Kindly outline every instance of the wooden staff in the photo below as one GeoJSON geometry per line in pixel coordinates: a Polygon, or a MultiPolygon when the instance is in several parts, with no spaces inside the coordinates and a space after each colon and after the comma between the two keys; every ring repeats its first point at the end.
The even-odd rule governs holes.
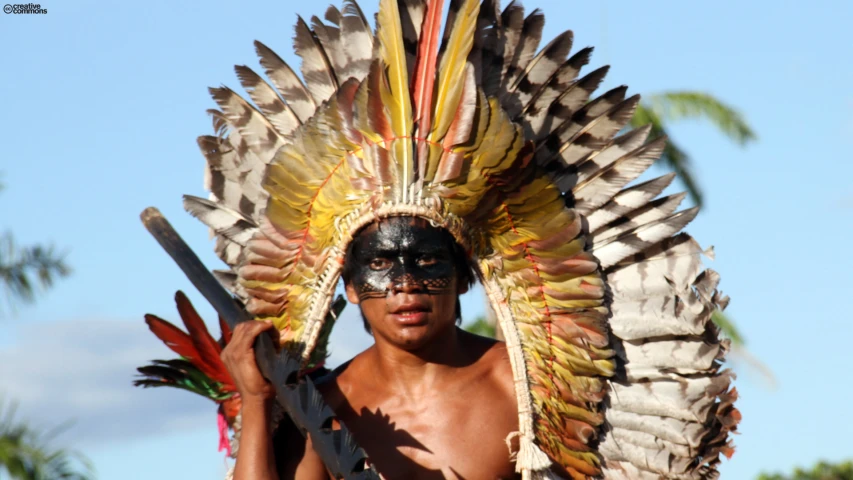
{"type": "MultiPolygon", "coordinates": [[[[313,446],[334,478],[361,480],[381,478],[372,466],[367,467],[367,455],[355,442],[343,423],[337,431],[331,427],[336,416],[317,390],[310,378],[299,376],[301,361],[290,355],[286,349],[276,350],[271,337],[262,334],[255,342],[256,361],[262,374],[274,386],[278,403],[283,407],[303,434],[310,434],[313,446]]],[[[169,254],[192,283],[233,330],[239,323],[251,320],[251,316],[221,285],[160,212],[153,206],[142,211],[141,217],[143,224],[165,251],[169,254]]]]}

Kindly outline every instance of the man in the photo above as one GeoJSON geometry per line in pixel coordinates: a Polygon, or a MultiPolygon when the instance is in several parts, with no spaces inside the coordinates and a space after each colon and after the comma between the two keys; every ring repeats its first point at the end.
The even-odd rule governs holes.
{"type": "MultiPolygon", "coordinates": [[[[456,326],[458,295],[466,292],[473,277],[463,251],[447,232],[430,226],[425,220],[409,217],[392,217],[370,225],[356,236],[347,255],[344,276],[348,300],[358,305],[376,343],[318,383],[324,397],[385,477],[393,479],[423,479],[454,478],[477,479],[512,478],[516,477],[504,439],[518,428],[510,365],[504,344],[465,332],[456,326]]],[[[262,378],[255,363],[252,343],[258,334],[274,330],[269,322],[248,322],[237,327],[231,342],[223,352],[223,360],[234,378],[243,401],[241,444],[234,479],[328,479],[323,463],[310,446],[295,445],[302,437],[291,434],[283,451],[273,451],[269,421],[272,389],[262,378]],[[276,472],[275,463],[283,464],[282,472],[276,472]]]]}
{"type": "Polygon", "coordinates": [[[338,278],[344,276],[349,299],[359,305],[376,343],[319,386],[326,399],[387,478],[497,478],[519,473],[528,480],[559,472],[572,478],[714,478],[720,453],[732,454],[728,436],[739,420],[729,374],[718,363],[726,349],[710,316],[728,300],[715,289],[720,276],[701,267],[702,248],[681,230],[696,214],[696,209],[676,211],[682,195],[654,199],[672,182],[672,174],[634,185],[633,181],[663,153],[663,139],[648,141],[650,126],[623,133],[640,99],[620,86],[591,99],[607,68],[579,76],[580,67],[589,61],[590,48],[569,56],[573,35],[565,31],[536,53],[545,22],[538,10],[526,16],[516,1],[500,12],[496,1],[452,1],[442,28],[443,2],[380,0],[375,33],[355,1],[345,0],[343,9],[329,8],[322,20],[298,21],[294,41],[305,83],[269,47],[255,44],[270,83],[245,66],[236,71],[254,106],[229,88],[210,89],[219,109],[211,111],[216,134],[200,137],[211,199],[185,197],[185,207],[209,226],[217,237],[216,252],[229,268],[219,276],[259,322],[240,326],[224,356],[243,400],[242,431],[236,479],[323,478],[326,474],[310,445],[294,432],[282,449],[271,450],[269,418],[270,389],[258,374],[250,346],[259,333],[275,330],[282,346],[300,354],[305,365],[322,344],[338,278]],[[469,286],[468,259],[474,264],[507,342],[505,346],[465,334],[455,327],[457,296],[469,286]],[[518,441],[509,454],[504,440],[518,441]]]}

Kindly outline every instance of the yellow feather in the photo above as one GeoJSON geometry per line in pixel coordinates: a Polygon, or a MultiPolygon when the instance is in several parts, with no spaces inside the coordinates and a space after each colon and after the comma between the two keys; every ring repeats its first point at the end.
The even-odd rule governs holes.
{"type": "Polygon", "coordinates": [[[403,203],[408,201],[409,188],[413,178],[412,145],[412,112],[406,55],[403,43],[403,36],[397,0],[381,0],[378,17],[378,34],[382,59],[387,69],[387,77],[391,95],[382,95],[383,101],[390,115],[392,129],[396,138],[387,148],[393,151],[400,175],[403,203]]]}
{"type": "MultiPolygon", "coordinates": [[[[434,103],[436,108],[432,130],[429,135],[429,140],[433,142],[439,142],[443,139],[455,116],[464,85],[465,66],[474,41],[475,31],[480,4],[480,0],[466,0],[453,25],[449,41],[441,59],[436,99],[434,103]]],[[[430,161],[434,162],[440,160],[431,156],[430,161]]]]}

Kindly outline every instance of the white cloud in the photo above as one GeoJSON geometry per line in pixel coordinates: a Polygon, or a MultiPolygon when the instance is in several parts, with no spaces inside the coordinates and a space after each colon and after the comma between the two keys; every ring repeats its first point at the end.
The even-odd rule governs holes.
{"type": "MultiPolygon", "coordinates": [[[[175,358],[174,354],[153,336],[142,321],[81,320],[77,321],[26,323],[4,326],[4,331],[16,327],[12,337],[17,340],[14,344],[0,347],[0,400],[18,402],[17,418],[48,428],[73,420],[72,426],[62,437],[87,446],[108,444],[113,441],[195,429],[215,424],[215,404],[189,392],[169,388],[143,389],[132,385],[137,367],[156,359],[175,358]]],[[[329,366],[337,366],[369,346],[373,339],[363,331],[357,308],[350,306],[343,314],[333,334],[333,346],[329,366]]]]}
{"type": "Polygon", "coordinates": [[[50,323],[22,324],[17,328],[18,343],[0,350],[0,394],[5,400],[18,402],[18,418],[27,420],[38,426],[49,428],[72,420],[73,424],[63,437],[85,445],[103,444],[126,438],[160,434],[179,428],[194,429],[215,421],[215,406],[212,402],[186,392],[169,389],[146,390],[131,386],[136,368],[155,358],[170,358],[175,356],[150,333],[143,322],[115,321],[67,321],[50,323]]]}

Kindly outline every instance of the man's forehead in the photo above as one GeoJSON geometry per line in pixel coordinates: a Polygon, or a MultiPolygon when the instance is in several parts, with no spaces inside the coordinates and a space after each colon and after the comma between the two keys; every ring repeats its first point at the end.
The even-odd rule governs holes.
{"type": "Polygon", "coordinates": [[[359,250],[384,250],[407,251],[413,250],[434,252],[450,250],[453,240],[447,231],[433,226],[426,220],[416,217],[390,217],[371,224],[359,233],[355,240],[359,250]]]}

